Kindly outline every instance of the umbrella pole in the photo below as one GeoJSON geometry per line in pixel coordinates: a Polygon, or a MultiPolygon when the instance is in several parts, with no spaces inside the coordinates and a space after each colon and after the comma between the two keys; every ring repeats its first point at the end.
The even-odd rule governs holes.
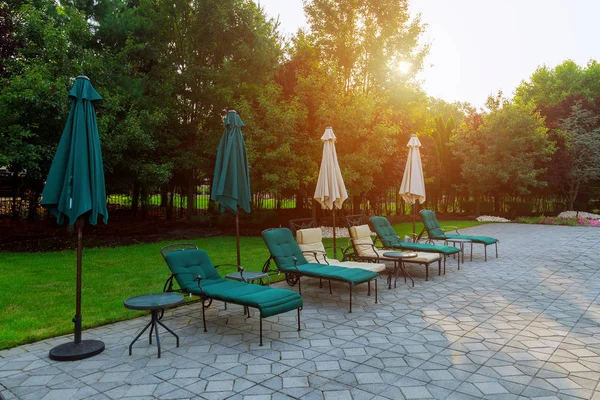
{"type": "Polygon", "coordinates": [[[336,238],[336,221],[335,204],[333,207],[333,237],[334,255],[334,259],[337,259],[337,255],[336,238]]]}
{"type": "Polygon", "coordinates": [[[416,232],[416,211],[417,203],[416,200],[413,204],[412,209],[413,207],[413,241],[415,240],[416,232]]]}
{"type": "Polygon", "coordinates": [[[237,261],[237,265],[240,266],[241,265],[240,254],[240,241],[239,222],[239,208],[236,213],[236,243],[237,261]]]}
{"type": "Polygon", "coordinates": [[[76,314],[72,321],[75,325],[73,342],[65,343],[52,348],[49,353],[49,358],[56,361],[72,361],[84,359],[100,354],[105,348],[104,342],[97,340],[81,340],[82,328],[81,306],[82,266],[82,231],[84,223],[84,219],[81,215],[75,223],[77,230],[77,261],[76,292],[76,314]]]}
{"type": "Polygon", "coordinates": [[[84,221],[82,217],[79,217],[76,222],[77,234],[77,261],[76,284],[76,314],[74,317],[73,321],[75,325],[74,330],[74,343],[78,345],[81,341],[82,322],[81,311],[81,297],[82,275],[82,248],[83,246],[82,241],[83,227],[84,221]]]}

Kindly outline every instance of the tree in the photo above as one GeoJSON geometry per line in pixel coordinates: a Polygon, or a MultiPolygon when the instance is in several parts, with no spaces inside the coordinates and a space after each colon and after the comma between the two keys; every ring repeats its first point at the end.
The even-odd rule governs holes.
{"type": "Polygon", "coordinates": [[[545,169],[545,163],[555,150],[554,143],[549,140],[543,117],[530,106],[511,103],[505,100],[498,102],[490,98],[487,104],[492,107],[489,113],[482,116],[480,123],[473,124],[468,120],[461,125],[452,141],[453,152],[462,161],[461,174],[468,192],[476,198],[476,214],[480,213],[480,197],[485,194],[494,195],[497,204],[501,194],[526,194],[533,188],[545,185],[539,178],[545,169]]]}
{"type": "Polygon", "coordinates": [[[567,199],[568,209],[573,210],[574,203],[580,190],[583,186],[591,181],[600,179],[600,116],[596,110],[585,108],[583,101],[579,101],[572,106],[570,115],[561,121],[560,128],[564,135],[566,144],[565,148],[567,157],[567,168],[562,170],[565,179],[563,181],[563,191],[567,199]]]}
{"type": "Polygon", "coordinates": [[[23,198],[27,188],[29,195],[29,218],[35,218],[40,193],[69,111],[68,91],[76,76],[82,73],[83,65],[92,67],[102,63],[85,46],[91,35],[84,17],[73,8],[57,6],[51,1],[38,1],[34,3],[18,2],[10,13],[15,25],[10,37],[12,42],[8,58],[3,59],[4,72],[0,78],[0,165],[7,166],[13,177],[13,193],[23,198]]]}
{"type": "Polygon", "coordinates": [[[353,0],[304,0],[304,8],[315,44],[320,49],[323,59],[337,75],[337,81],[345,91],[361,90],[367,92],[374,88],[385,86],[390,80],[409,79],[420,70],[423,59],[427,51],[427,46],[419,47],[418,40],[424,29],[419,14],[411,20],[407,0],[369,0],[365,1],[353,0]],[[397,71],[400,62],[407,62],[413,65],[410,72],[406,77],[399,77],[397,71]]]}
{"type": "Polygon", "coordinates": [[[583,96],[591,101],[600,95],[600,64],[594,60],[590,60],[585,67],[581,67],[571,60],[568,60],[552,69],[545,66],[539,67],[531,76],[528,81],[523,81],[516,90],[515,101],[520,102],[527,103],[531,102],[539,108],[553,106],[559,103],[570,96],[583,96]]]}

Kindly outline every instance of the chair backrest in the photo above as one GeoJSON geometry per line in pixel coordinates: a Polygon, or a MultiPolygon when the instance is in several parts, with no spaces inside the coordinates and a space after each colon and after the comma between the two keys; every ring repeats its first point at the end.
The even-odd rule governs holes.
{"type": "Polygon", "coordinates": [[[373,227],[384,247],[390,247],[400,244],[400,240],[388,219],[382,216],[375,216],[370,218],[370,221],[373,227]]]}
{"type": "Polygon", "coordinates": [[[441,227],[434,212],[430,210],[421,210],[420,213],[424,226],[425,230],[427,231],[428,237],[432,239],[439,238],[445,238],[445,232],[441,227]]]}
{"type": "Polygon", "coordinates": [[[325,258],[322,253],[326,251],[322,241],[323,238],[321,228],[309,228],[307,229],[299,229],[296,233],[296,240],[300,248],[304,253],[304,255],[308,263],[320,263],[319,259],[324,262],[325,258]],[[314,254],[306,253],[312,251],[320,252],[316,258],[314,254]]]}
{"type": "Polygon", "coordinates": [[[305,218],[301,219],[297,219],[291,220],[289,222],[290,228],[294,236],[297,234],[297,230],[311,228],[317,228],[317,223],[315,219],[313,218],[305,218]]]}
{"type": "Polygon", "coordinates": [[[202,250],[194,249],[183,249],[185,250],[170,251],[165,254],[165,260],[180,287],[184,289],[197,286],[196,278],[199,274],[203,280],[223,280],[215,268],[206,252],[202,250]]]}
{"type": "Polygon", "coordinates": [[[293,257],[297,259],[297,265],[302,265],[308,263],[301,250],[294,238],[290,229],[286,228],[275,228],[271,229],[268,229],[262,232],[263,239],[278,269],[283,272],[295,272],[293,257]]]}
{"type": "Polygon", "coordinates": [[[357,226],[366,224],[365,217],[361,214],[358,214],[354,215],[350,215],[346,216],[346,222],[349,229],[354,226],[357,226]]]}
{"type": "Polygon", "coordinates": [[[166,260],[165,258],[168,253],[173,251],[188,250],[196,250],[199,248],[195,245],[190,243],[175,243],[164,246],[160,250],[161,256],[166,260]]]}
{"type": "Polygon", "coordinates": [[[376,251],[373,246],[373,242],[371,236],[371,231],[369,226],[365,224],[366,225],[351,226],[349,229],[350,239],[355,252],[360,257],[372,258],[373,257],[379,257],[379,255],[376,251]]]}

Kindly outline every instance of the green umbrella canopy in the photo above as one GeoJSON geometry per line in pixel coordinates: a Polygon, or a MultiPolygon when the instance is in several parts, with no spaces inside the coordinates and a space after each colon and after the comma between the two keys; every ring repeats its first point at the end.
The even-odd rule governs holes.
{"type": "Polygon", "coordinates": [[[249,173],[249,169],[245,144],[241,128],[245,125],[235,111],[228,111],[224,124],[225,129],[218,148],[211,199],[217,202],[221,205],[221,211],[229,210],[236,213],[239,208],[249,213],[251,199],[249,173]]]}
{"type": "Polygon", "coordinates": [[[71,104],[70,113],[49,172],[42,195],[41,205],[46,208],[56,217],[59,224],[66,223],[73,225],[78,217],[88,213],[88,222],[95,225],[100,214],[105,224],[108,220],[104,175],[100,143],[94,106],[94,102],[101,100],[101,96],[96,91],[87,77],[79,76],[76,80],[75,84],[69,93],[71,104]]]}

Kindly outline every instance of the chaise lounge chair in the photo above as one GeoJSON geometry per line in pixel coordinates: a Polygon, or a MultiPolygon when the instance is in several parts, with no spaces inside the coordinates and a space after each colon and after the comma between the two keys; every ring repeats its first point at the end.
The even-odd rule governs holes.
{"type": "MultiPolygon", "coordinates": [[[[380,273],[386,270],[386,264],[382,263],[366,262],[344,261],[333,258],[328,258],[326,249],[331,247],[325,247],[322,241],[323,237],[321,229],[317,227],[316,221],[311,218],[304,219],[290,220],[290,227],[296,238],[296,240],[308,263],[316,263],[351,268],[360,268],[375,272],[380,273]]],[[[343,255],[344,248],[338,247],[343,255]]]]}
{"type": "Polygon", "coordinates": [[[471,261],[472,259],[472,244],[475,243],[484,245],[485,262],[487,260],[487,246],[490,245],[495,244],[496,252],[496,258],[498,258],[498,244],[499,240],[495,238],[484,236],[461,235],[458,231],[458,227],[450,227],[454,229],[446,230],[441,227],[434,212],[430,210],[421,210],[420,213],[424,226],[424,231],[427,231],[428,238],[430,241],[437,240],[442,240],[446,243],[455,240],[471,241],[471,261]],[[456,234],[448,234],[447,231],[456,231],[456,234]]]}
{"type": "Polygon", "coordinates": [[[387,218],[380,216],[370,217],[370,221],[376,233],[379,240],[385,249],[395,249],[403,251],[414,251],[428,253],[435,253],[443,255],[444,273],[445,275],[446,261],[447,256],[458,254],[458,268],[460,271],[460,249],[452,246],[440,246],[432,244],[418,243],[402,241],[398,236],[387,218]]]}
{"type": "Polygon", "coordinates": [[[304,276],[322,279],[338,281],[349,285],[349,292],[350,298],[349,307],[349,311],[352,312],[352,290],[354,286],[363,283],[368,283],[368,293],[370,296],[370,285],[371,281],[375,280],[375,303],[378,303],[377,292],[377,273],[359,268],[349,268],[308,262],[289,229],[285,228],[276,228],[263,231],[262,236],[271,255],[263,267],[263,272],[271,272],[270,265],[273,260],[278,271],[285,274],[286,281],[291,287],[297,283],[299,286],[299,292],[301,295],[301,282],[300,278],[304,276]]]}
{"type": "MultiPolygon", "coordinates": [[[[204,332],[207,332],[205,314],[205,309],[212,305],[212,299],[244,306],[245,310],[249,307],[258,309],[260,313],[260,346],[263,346],[262,333],[262,319],[296,309],[298,313],[298,331],[300,331],[300,311],[303,305],[302,296],[291,290],[275,288],[226,279],[220,276],[217,270],[218,266],[213,265],[207,253],[191,244],[175,244],[162,247],[161,252],[172,273],[165,284],[164,291],[173,291],[173,280],[175,280],[183,293],[196,295],[200,297],[202,305],[202,313],[204,332]]],[[[240,265],[239,270],[243,274],[243,269],[240,265]]]]}
{"type": "MultiPolygon", "coordinates": [[[[426,280],[428,280],[429,274],[429,266],[433,263],[438,262],[438,273],[441,274],[441,258],[438,254],[426,253],[415,253],[416,257],[405,259],[401,261],[395,258],[389,258],[384,256],[385,252],[375,246],[371,237],[371,228],[366,224],[363,225],[351,226],[349,228],[351,246],[345,252],[344,259],[378,262],[394,262],[394,268],[390,273],[388,277],[388,287],[391,288],[392,277],[397,275],[398,271],[402,272],[406,283],[406,278],[410,279],[414,288],[414,281],[405,269],[403,264],[416,264],[425,266],[426,280]]],[[[396,280],[394,280],[394,286],[396,286],[396,280]]]]}

